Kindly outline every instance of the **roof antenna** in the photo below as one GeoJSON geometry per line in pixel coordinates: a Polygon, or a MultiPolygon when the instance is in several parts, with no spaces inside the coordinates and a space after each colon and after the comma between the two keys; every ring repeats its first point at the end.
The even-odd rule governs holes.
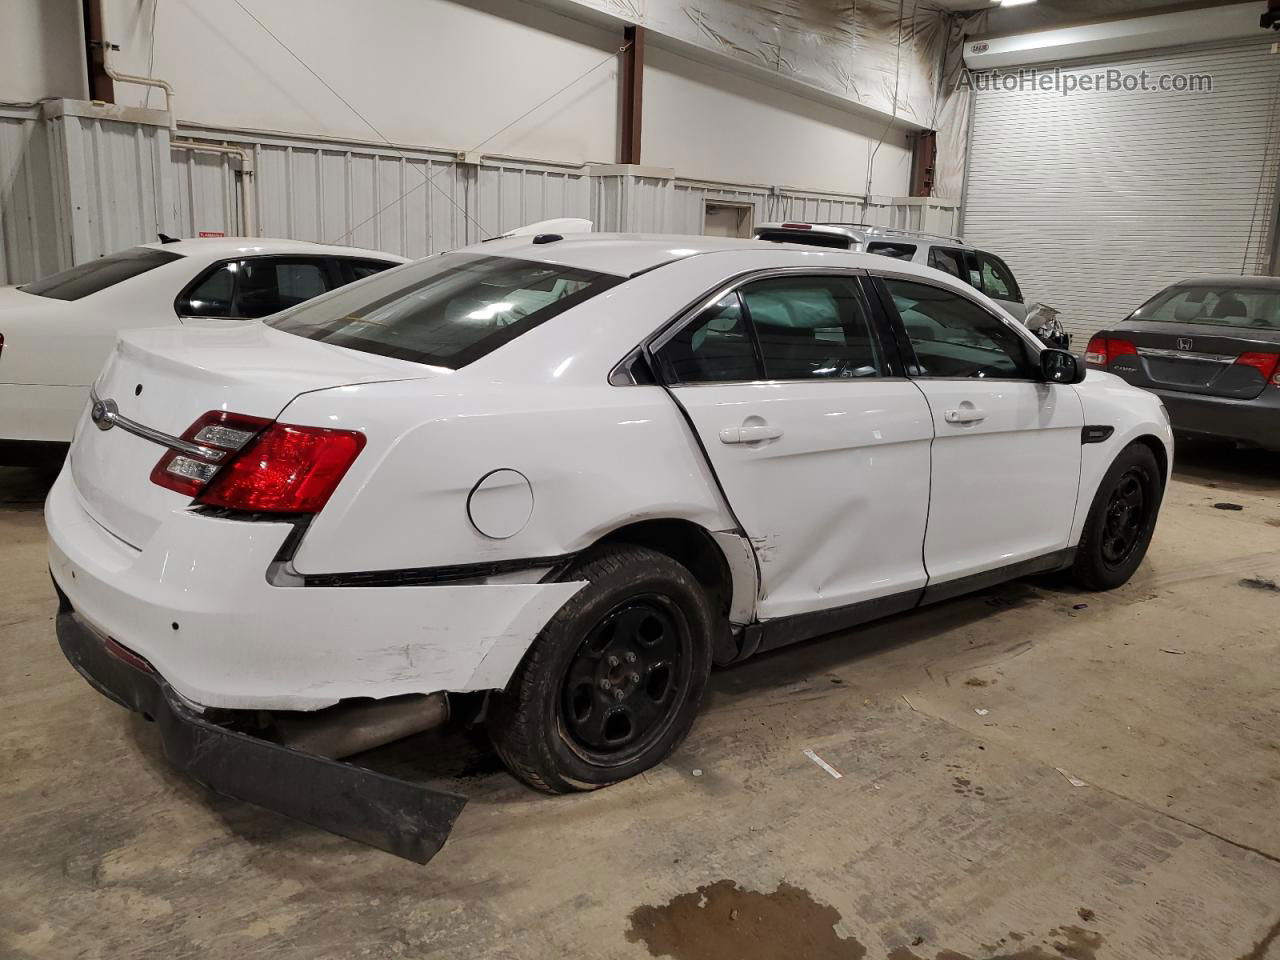
{"type": "Polygon", "coordinates": [[[158,233],[158,238],[160,242],[165,244],[177,242],[180,242],[180,238],[171,237],[163,233],[158,233]]]}

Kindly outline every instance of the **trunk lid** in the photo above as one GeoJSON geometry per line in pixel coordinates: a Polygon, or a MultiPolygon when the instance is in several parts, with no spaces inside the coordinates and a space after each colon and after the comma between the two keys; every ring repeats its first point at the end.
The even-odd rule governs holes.
{"type": "MultiPolygon", "coordinates": [[[[154,328],[123,333],[93,389],[99,399],[114,401],[120,416],[151,430],[177,438],[207,411],[222,410],[273,420],[299,394],[351,384],[436,377],[440,373],[418,364],[358,352],[279,332],[257,322],[232,327],[212,326],[154,328]]],[[[73,481],[87,512],[104,528],[133,547],[142,549],[169,512],[185,508],[190,499],[150,481],[150,473],[167,448],[120,425],[101,430],[92,420],[90,404],[81,415],[68,459],[73,481]]]]}
{"type": "Polygon", "coordinates": [[[1108,369],[1134,385],[1235,399],[1254,399],[1266,388],[1266,380],[1256,368],[1235,363],[1241,355],[1251,353],[1280,354],[1280,332],[1269,328],[1234,328],[1221,325],[1149,321],[1130,321],[1106,332],[1104,336],[1127,340],[1135,345],[1138,353],[1114,357],[1108,369]]]}

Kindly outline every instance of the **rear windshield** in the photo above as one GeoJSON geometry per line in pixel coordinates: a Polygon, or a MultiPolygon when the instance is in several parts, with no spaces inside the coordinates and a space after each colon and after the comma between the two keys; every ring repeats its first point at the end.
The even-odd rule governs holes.
{"type": "Polygon", "coordinates": [[[1280,288],[1254,288],[1230,284],[1177,285],[1167,289],[1137,310],[1131,317],[1135,320],[1214,325],[1228,327],[1280,330],[1280,288]]]}
{"type": "Polygon", "coordinates": [[[304,337],[375,354],[456,369],[482,357],[530,329],[620,283],[624,278],[570,267],[502,257],[455,253],[433,257],[373,276],[270,318],[267,322],[277,329],[304,337]]]}
{"type": "Polygon", "coordinates": [[[166,251],[142,247],[137,247],[76,266],[43,279],[24,285],[20,289],[29,294],[68,301],[78,300],[170,262],[181,259],[180,255],[166,251]]]}
{"type": "Polygon", "coordinates": [[[756,238],[760,240],[772,242],[790,242],[829,248],[842,249],[849,249],[854,244],[849,238],[839,235],[820,232],[771,230],[757,233],[756,238]]]}

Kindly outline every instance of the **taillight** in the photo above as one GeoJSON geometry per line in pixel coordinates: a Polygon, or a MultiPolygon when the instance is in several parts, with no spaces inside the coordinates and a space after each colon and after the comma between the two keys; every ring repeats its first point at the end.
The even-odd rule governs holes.
{"type": "Polygon", "coordinates": [[[201,504],[255,512],[310,514],[319,513],[365,444],[365,435],[359,432],[274,423],[269,426],[214,476],[197,498],[201,504]]]}
{"type": "Polygon", "coordinates": [[[1235,360],[1235,364],[1253,367],[1261,373],[1264,380],[1272,385],[1280,386],[1280,354],[1260,353],[1243,353],[1235,360]]]}
{"type": "Polygon", "coordinates": [[[152,470],[151,477],[152,482],[187,496],[195,497],[225,464],[257,436],[270,421],[265,419],[220,411],[211,411],[198,418],[180,437],[192,446],[186,450],[168,450],[152,470]]]}
{"type": "Polygon", "coordinates": [[[150,479],[159,485],[191,497],[201,504],[251,512],[294,513],[316,513],[323,507],[366,442],[361,432],[281,424],[260,418],[213,410],[199,418],[181,437],[191,445],[183,450],[167,450],[153,469],[150,479]]]}
{"type": "Polygon", "coordinates": [[[1085,357],[1086,363],[1104,367],[1109,365],[1116,357],[1137,354],[1137,348],[1131,341],[1117,338],[1108,338],[1097,334],[1090,341],[1086,350],[1085,357]]]}

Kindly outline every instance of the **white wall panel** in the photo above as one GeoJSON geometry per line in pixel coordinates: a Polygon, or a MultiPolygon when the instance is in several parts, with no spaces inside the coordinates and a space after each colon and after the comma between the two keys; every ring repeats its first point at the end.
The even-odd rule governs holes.
{"type": "Polygon", "coordinates": [[[647,52],[644,97],[644,163],[677,169],[682,176],[719,181],[784,185],[795,188],[863,194],[867,188],[867,171],[872,152],[876,153],[872,192],[899,196],[907,193],[911,159],[904,125],[886,129],[885,121],[831,106],[692,60],[656,46],[647,52]],[[876,152],[876,142],[885,133],[885,141],[876,152]]]}
{"type": "Polygon", "coordinates": [[[1268,273],[1274,239],[1275,195],[1280,149],[1272,99],[1280,80],[1280,58],[1272,55],[1268,36],[1255,41],[1198,46],[1121,59],[1061,65],[1064,73],[1080,75],[1115,69],[1131,74],[1212,74],[1213,92],[1187,93],[1077,91],[1068,97],[1056,90],[976,91],[964,224],[967,237],[1006,258],[1028,298],[1056,307],[1081,349],[1091,332],[1121,319],[1165,286],[1190,275],[1268,273]]]}
{"type": "Polygon", "coordinates": [[[0,0],[0,102],[37,101],[52,97],[84,98],[88,93],[84,38],[81,26],[81,0],[0,0]]]}
{"type": "MultiPolygon", "coordinates": [[[[457,151],[474,149],[576,163],[613,160],[616,151],[617,65],[613,55],[621,43],[621,35],[518,0],[382,0],[375,4],[330,0],[245,0],[244,6],[342,96],[359,114],[343,103],[232,0],[161,0],[155,19],[154,73],[175,85],[177,118],[185,124],[271,131],[349,141],[379,140],[360,115],[392,142],[433,145],[457,151]]],[[[150,1],[103,0],[108,34],[121,48],[114,61],[120,70],[146,76],[152,47],[150,1]]],[[[147,102],[146,88],[120,84],[116,98],[127,105],[147,102]]],[[[151,91],[151,106],[161,105],[162,93],[151,91]]]]}

